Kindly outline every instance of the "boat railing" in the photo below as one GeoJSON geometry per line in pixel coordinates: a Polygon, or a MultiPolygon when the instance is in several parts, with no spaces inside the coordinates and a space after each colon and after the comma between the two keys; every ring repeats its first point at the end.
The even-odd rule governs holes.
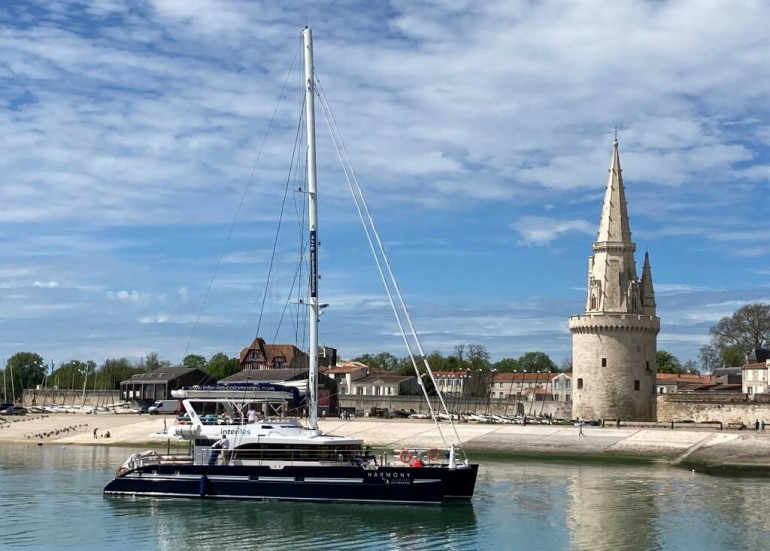
{"type": "Polygon", "coordinates": [[[357,465],[366,467],[387,466],[438,466],[446,463],[450,452],[433,448],[408,448],[390,451],[358,450],[330,448],[301,450],[280,448],[234,449],[224,449],[207,446],[200,446],[195,448],[193,457],[186,456],[188,460],[197,465],[249,465],[277,467],[304,464],[327,465],[331,466],[338,465],[342,466],[357,465]]]}
{"type": "Polygon", "coordinates": [[[196,446],[192,460],[193,464],[204,465],[226,464],[235,465],[243,464],[256,465],[268,465],[272,466],[281,465],[309,464],[348,465],[359,463],[368,460],[376,461],[377,457],[370,453],[363,453],[359,450],[331,448],[317,449],[310,448],[301,450],[281,448],[225,449],[209,446],[196,446]]]}

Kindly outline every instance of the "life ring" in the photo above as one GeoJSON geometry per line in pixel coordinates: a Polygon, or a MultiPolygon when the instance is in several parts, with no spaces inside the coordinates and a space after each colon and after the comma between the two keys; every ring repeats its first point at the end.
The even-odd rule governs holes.
{"type": "Polygon", "coordinates": [[[116,477],[121,477],[128,473],[129,469],[123,466],[120,466],[116,471],[116,477]]]}
{"type": "Polygon", "coordinates": [[[440,451],[436,448],[431,448],[428,452],[428,459],[431,461],[435,461],[439,458],[440,454],[440,451]]]}
{"type": "Polygon", "coordinates": [[[405,463],[405,464],[409,463],[412,457],[412,454],[407,449],[403,449],[401,452],[399,457],[401,462],[405,463]]]}

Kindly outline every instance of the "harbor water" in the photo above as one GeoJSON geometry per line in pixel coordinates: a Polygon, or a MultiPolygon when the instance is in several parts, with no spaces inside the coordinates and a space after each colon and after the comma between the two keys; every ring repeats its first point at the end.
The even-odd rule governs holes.
{"type": "Polygon", "coordinates": [[[770,509],[770,479],[717,477],[664,466],[591,464],[570,462],[495,460],[482,460],[475,498],[470,505],[442,506],[401,506],[131,498],[104,498],[101,490],[130,450],[112,446],[0,445],[0,550],[95,550],[266,549],[478,549],[567,550],[763,550],[770,547],[770,533],[765,516],[770,509]]]}

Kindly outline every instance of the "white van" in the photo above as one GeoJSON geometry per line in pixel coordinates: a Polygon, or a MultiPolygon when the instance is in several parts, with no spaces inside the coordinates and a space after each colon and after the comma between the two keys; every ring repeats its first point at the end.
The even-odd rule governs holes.
{"type": "Polygon", "coordinates": [[[179,409],[179,400],[158,400],[152,405],[147,410],[149,414],[171,414],[176,413],[179,409]]]}

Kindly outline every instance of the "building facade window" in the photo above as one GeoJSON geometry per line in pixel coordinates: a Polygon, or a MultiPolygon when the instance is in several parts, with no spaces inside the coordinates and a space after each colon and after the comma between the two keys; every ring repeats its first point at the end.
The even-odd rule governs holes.
{"type": "Polygon", "coordinates": [[[607,360],[606,358],[602,358],[601,361],[601,365],[602,367],[606,367],[607,365],[607,360]]]}
{"type": "Polygon", "coordinates": [[[577,383],[577,387],[578,389],[582,389],[583,387],[583,380],[582,378],[578,378],[577,383]]]}
{"type": "Polygon", "coordinates": [[[635,380],[634,383],[634,390],[638,391],[639,389],[640,391],[640,382],[639,380],[635,380]]]}

